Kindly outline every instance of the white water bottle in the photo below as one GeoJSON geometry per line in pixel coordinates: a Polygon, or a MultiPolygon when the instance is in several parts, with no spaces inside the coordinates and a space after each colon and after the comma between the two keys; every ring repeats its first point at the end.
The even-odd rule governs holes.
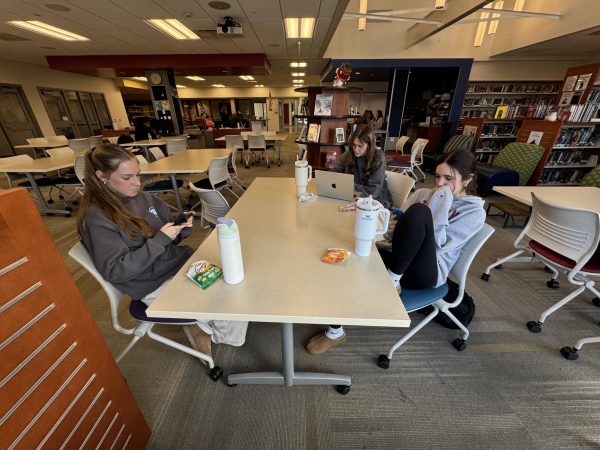
{"type": "Polygon", "coordinates": [[[151,142],[152,142],[152,137],[151,133],[148,133],[148,141],[151,142]]]}
{"type": "Polygon", "coordinates": [[[390,215],[390,211],[385,209],[381,203],[369,196],[368,198],[361,198],[356,200],[354,237],[355,235],[355,254],[358,256],[369,256],[371,252],[372,242],[376,235],[380,235],[386,232],[388,227],[390,215]],[[384,214],[384,219],[381,230],[377,228],[380,214],[384,214]]]}
{"type": "Polygon", "coordinates": [[[229,284],[238,284],[243,280],[244,276],[243,262],[238,225],[234,220],[223,217],[217,218],[217,233],[220,252],[222,269],[225,282],[229,284]]]}

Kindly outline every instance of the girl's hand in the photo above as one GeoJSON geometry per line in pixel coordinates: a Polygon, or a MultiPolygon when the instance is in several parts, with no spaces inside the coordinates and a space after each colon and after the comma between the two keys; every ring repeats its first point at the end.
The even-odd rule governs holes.
{"type": "Polygon", "coordinates": [[[173,240],[178,236],[181,231],[182,228],[185,227],[187,223],[182,225],[175,225],[171,222],[164,224],[160,229],[160,231],[161,231],[165,234],[172,240],[173,240]]]}
{"type": "Polygon", "coordinates": [[[194,213],[192,212],[187,213],[186,211],[187,220],[185,223],[181,224],[182,228],[189,228],[193,226],[194,217],[194,213]]]}

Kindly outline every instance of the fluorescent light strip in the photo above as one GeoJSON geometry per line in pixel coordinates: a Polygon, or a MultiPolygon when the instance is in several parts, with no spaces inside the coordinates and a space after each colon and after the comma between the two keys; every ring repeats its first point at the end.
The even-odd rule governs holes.
{"type": "Polygon", "coordinates": [[[265,86],[262,84],[258,84],[254,85],[254,87],[258,87],[261,88],[265,86]]]}
{"type": "MultiPolygon", "coordinates": [[[[359,13],[362,14],[367,14],[367,0],[360,0],[359,5],[359,13]]],[[[365,31],[366,27],[366,17],[362,17],[358,19],[358,31],[365,31]]]]}
{"type": "Polygon", "coordinates": [[[197,76],[187,76],[184,78],[194,81],[205,81],[205,79],[201,77],[197,76]]]}
{"type": "Polygon", "coordinates": [[[200,38],[176,19],[147,19],[149,20],[144,20],[147,24],[157,29],[172,38],[179,40],[199,40],[200,38]]]}
{"type": "Polygon", "coordinates": [[[291,75],[293,77],[303,77],[305,76],[305,72],[292,72],[291,75]]]}
{"type": "Polygon", "coordinates": [[[246,81],[254,81],[254,77],[249,75],[240,75],[239,78],[246,81]]]}
{"type": "Polygon", "coordinates": [[[213,84],[210,86],[217,88],[222,88],[226,87],[225,85],[219,84],[213,84]]]}
{"type": "Polygon", "coordinates": [[[142,76],[138,76],[140,77],[131,77],[134,79],[140,81],[142,81],[146,82],[147,80],[147,78],[142,76]]]}
{"type": "Polygon", "coordinates": [[[304,81],[303,79],[294,79],[293,78],[292,83],[297,83],[301,84],[305,82],[304,81]]]}
{"type": "Polygon", "coordinates": [[[307,67],[307,63],[305,62],[291,62],[290,65],[290,67],[295,68],[302,68],[307,67]]]}
{"type": "MultiPolygon", "coordinates": [[[[483,44],[482,43],[485,33],[487,25],[487,21],[483,21],[479,23],[477,30],[475,39],[474,44],[475,47],[479,47],[483,44]]],[[[481,12],[481,14],[480,18],[482,19],[486,19],[489,17],[489,13],[485,12],[481,12]]]]}
{"type": "Polygon", "coordinates": [[[315,17],[307,17],[299,18],[291,17],[289,18],[284,18],[284,22],[286,31],[286,38],[312,38],[315,24],[315,17]]]}
{"type": "Polygon", "coordinates": [[[68,41],[89,41],[89,39],[83,36],[38,21],[8,21],[6,23],[26,30],[51,37],[57,39],[68,41]]]}
{"type": "MultiPolygon", "coordinates": [[[[489,25],[488,34],[495,34],[498,26],[498,20],[492,20],[489,25]]],[[[503,9],[504,4],[504,0],[497,0],[494,6],[494,9],[503,9]]],[[[496,19],[500,17],[500,13],[492,13],[492,18],[496,19]]]]}
{"type": "Polygon", "coordinates": [[[524,7],[525,0],[515,0],[514,11],[523,11],[524,7]]]}
{"type": "Polygon", "coordinates": [[[435,3],[434,8],[437,9],[441,9],[445,8],[445,6],[446,0],[435,0],[435,3]]]}
{"type": "Polygon", "coordinates": [[[186,88],[188,87],[184,85],[180,85],[178,84],[177,83],[176,88],[186,88]]]}

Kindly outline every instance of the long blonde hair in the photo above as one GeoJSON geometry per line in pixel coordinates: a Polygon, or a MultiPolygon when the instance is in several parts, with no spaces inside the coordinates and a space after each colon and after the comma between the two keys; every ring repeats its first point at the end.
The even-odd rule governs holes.
{"type": "Polygon", "coordinates": [[[86,214],[89,207],[94,204],[104,211],[108,218],[127,234],[131,238],[138,236],[147,238],[155,234],[146,220],[132,213],[126,209],[117,193],[97,177],[96,171],[101,171],[107,178],[116,171],[121,163],[136,158],[129,151],[117,145],[111,144],[99,146],[87,151],[85,155],[85,188],[77,219],[78,232],[81,238],[85,224],[86,214]]]}

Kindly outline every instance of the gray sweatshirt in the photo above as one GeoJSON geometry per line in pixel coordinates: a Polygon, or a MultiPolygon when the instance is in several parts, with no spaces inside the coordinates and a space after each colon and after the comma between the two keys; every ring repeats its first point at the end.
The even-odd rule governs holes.
{"type": "MultiPolygon", "coordinates": [[[[146,192],[140,192],[136,197],[122,199],[124,204],[128,210],[147,220],[155,234],[149,238],[138,237],[130,239],[126,233],[115,225],[98,206],[93,205],[87,210],[85,227],[83,231],[82,241],[90,253],[95,266],[103,277],[121,291],[128,294],[134,299],[140,299],[158,288],[165,281],[176,273],[185,263],[194,251],[190,247],[175,245],[179,238],[173,241],[159,229],[170,220],[168,208],[163,201],[146,192]]],[[[191,233],[191,228],[185,228],[179,236],[185,237],[191,233]]]]}
{"type": "MultiPolygon", "coordinates": [[[[391,208],[392,204],[391,196],[388,190],[385,171],[385,164],[386,162],[384,153],[380,150],[376,150],[376,161],[374,171],[368,179],[364,180],[365,157],[356,158],[356,164],[353,169],[354,181],[354,187],[355,191],[360,192],[362,197],[367,197],[370,195],[381,203],[386,208],[391,208]]],[[[341,173],[349,173],[349,169],[346,165],[346,161],[351,150],[347,150],[337,161],[335,171],[341,173]]]]}
{"type": "Polygon", "coordinates": [[[442,187],[437,189],[419,189],[408,198],[402,208],[403,212],[413,204],[426,200],[428,206],[432,212],[434,232],[436,243],[438,278],[436,286],[440,286],[446,281],[448,274],[458,259],[461,250],[465,243],[481,229],[485,221],[486,215],[483,208],[484,202],[482,198],[470,195],[459,197],[454,197],[449,187],[442,187]]]}

